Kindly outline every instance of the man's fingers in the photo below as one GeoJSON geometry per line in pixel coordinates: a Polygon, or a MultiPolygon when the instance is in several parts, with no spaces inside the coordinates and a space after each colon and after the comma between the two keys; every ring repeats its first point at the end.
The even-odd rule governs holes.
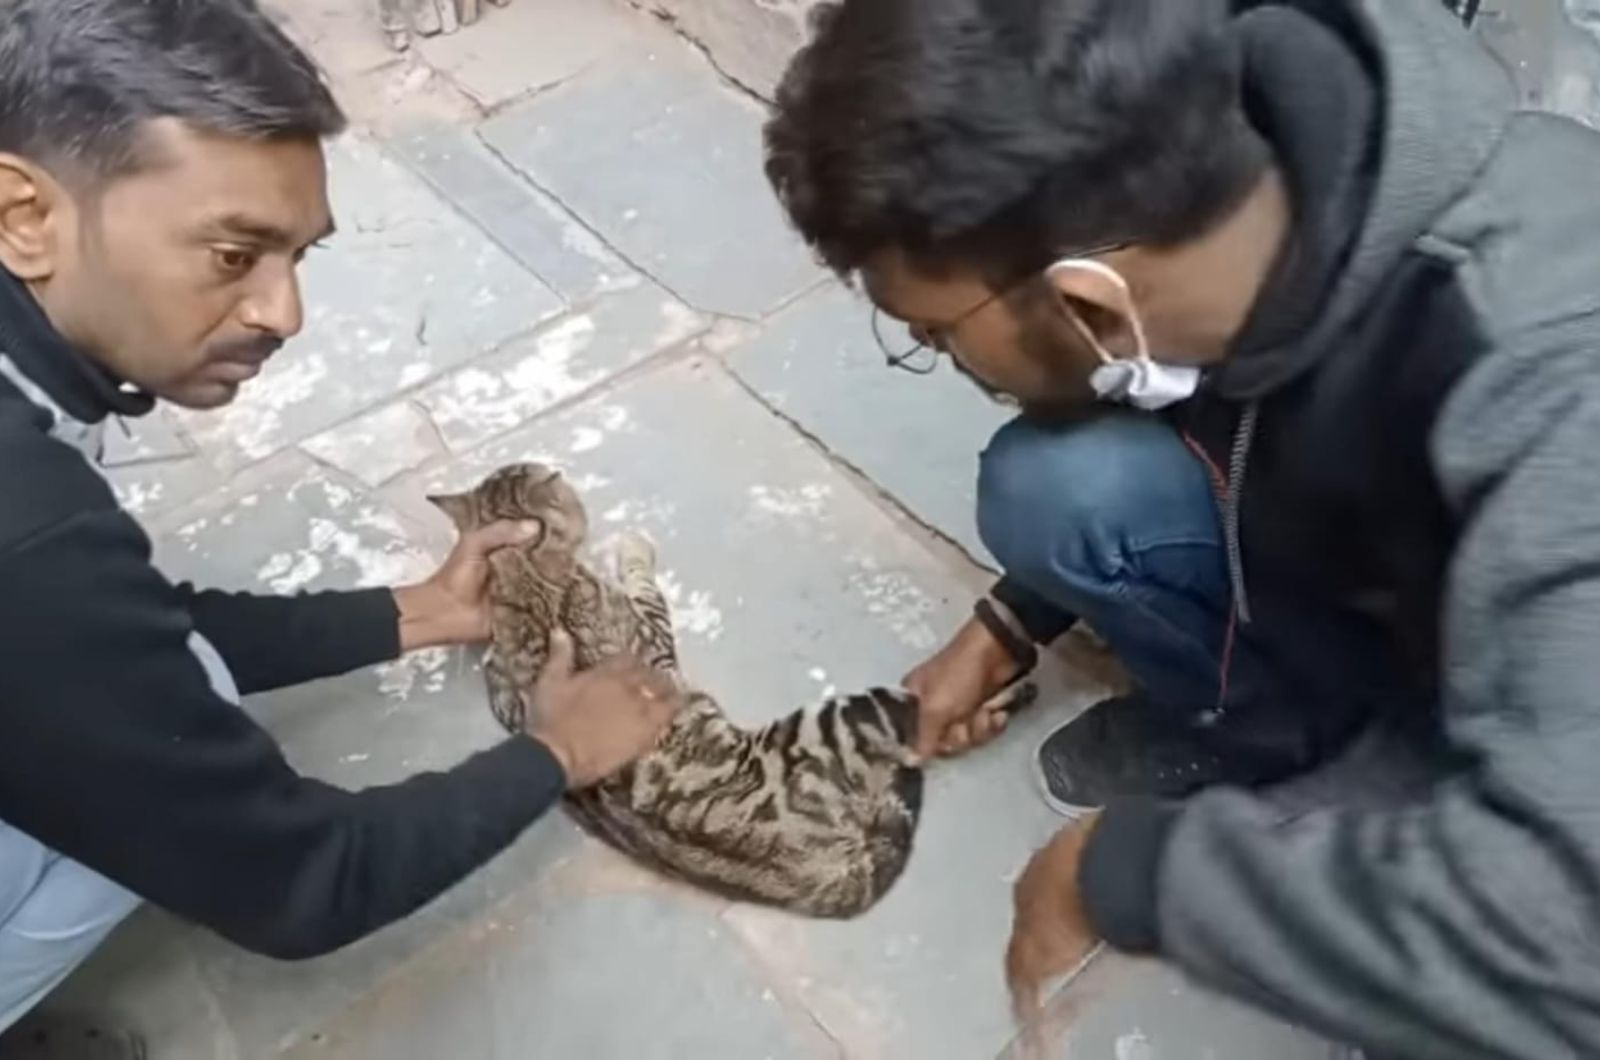
{"type": "Polygon", "coordinates": [[[966,750],[971,743],[971,730],[968,722],[957,722],[947,727],[942,746],[942,753],[949,755],[958,754],[966,750]]]}
{"type": "Polygon", "coordinates": [[[948,738],[949,729],[941,727],[926,711],[921,711],[919,718],[918,732],[914,752],[918,758],[925,761],[940,753],[942,745],[948,738]]]}
{"type": "Polygon", "coordinates": [[[652,669],[643,669],[640,678],[643,687],[652,693],[654,698],[661,700],[669,700],[675,698],[678,690],[672,679],[666,674],[660,671],[652,669]]]}
{"type": "Polygon", "coordinates": [[[682,696],[674,694],[663,699],[656,699],[651,701],[649,709],[652,720],[662,726],[666,725],[687,702],[682,696]]]}
{"type": "Polygon", "coordinates": [[[617,655],[605,659],[593,669],[597,672],[621,681],[631,682],[648,691],[656,698],[665,698],[676,691],[676,686],[670,675],[646,664],[631,655],[617,655]]]}
{"type": "Polygon", "coordinates": [[[541,678],[541,684],[557,680],[571,678],[574,666],[574,646],[571,636],[564,630],[556,629],[550,633],[548,657],[541,678]]]}
{"type": "Polygon", "coordinates": [[[983,711],[968,721],[954,723],[947,729],[940,747],[940,753],[947,756],[960,754],[987,745],[1003,733],[1009,722],[1009,717],[1001,712],[983,711]]]}
{"type": "Polygon", "coordinates": [[[485,557],[489,554],[502,548],[526,543],[537,538],[541,531],[537,522],[500,521],[474,530],[462,537],[460,546],[472,558],[485,557]]]}
{"type": "Polygon", "coordinates": [[[979,746],[987,744],[1003,733],[1009,723],[1009,715],[999,711],[983,711],[972,722],[972,738],[974,743],[979,746]]]}

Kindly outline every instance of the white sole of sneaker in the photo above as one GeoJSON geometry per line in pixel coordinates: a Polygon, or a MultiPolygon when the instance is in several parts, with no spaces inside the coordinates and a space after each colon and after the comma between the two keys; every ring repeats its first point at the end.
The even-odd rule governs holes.
{"type": "Polygon", "coordinates": [[[1030,759],[1030,769],[1036,786],[1043,801],[1053,812],[1068,819],[1075,820],[1096,812],[1103,807],[1078,805],[1064,801],[1052,794],[1040,762],[1041,753],[1048,736],[1036,747],[1030,759]]]}

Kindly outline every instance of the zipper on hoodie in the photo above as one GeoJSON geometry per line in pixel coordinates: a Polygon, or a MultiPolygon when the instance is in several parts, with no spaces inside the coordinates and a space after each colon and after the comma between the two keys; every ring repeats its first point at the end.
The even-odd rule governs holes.
{"type": "Polygon", "coordinates": [[[1251,617],[1242,550],[1241,525],[1242,493],[1259,419],[1259,402],[1251,402],[1243,408],[1232,438],[1226,471],[1219,467],[1196,439],[1187,432],[1180,432],[1183,440],[1207,470],[1218,505],[1222,526],[1230,596],[1230,605],[1219,670],[1219,684],[1216,705],[1205,720],[1214,725],[1225,713],[1232,659],[1239,626],[1251,624],[1251,617]]]}

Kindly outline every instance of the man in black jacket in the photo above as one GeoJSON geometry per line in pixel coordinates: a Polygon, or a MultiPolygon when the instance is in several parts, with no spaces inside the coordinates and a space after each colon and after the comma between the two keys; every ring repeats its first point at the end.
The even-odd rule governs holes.
{"type": "Polygon", "coordinates": [[[1003,727],[981,704],[1078,618],[1087,619],[1125,662],[1135,687],[1061,726],[1037,751],[1038,779],[1052,805],[1082,818],[1045,847],[1019,881],[1008,971],[1024,994],[1075,965],[1097,937],[1126,951],[1163,956],[1210,982],[1318,1029],[1400,1057],[1600,1056],[1600,463],[1600,135],[1570,120],[1520,109],[1505,72],[1442,5],[1424,0],[849,0],[819,7],[818,36],[785,76],[768,133],[769,173],[796,226],[838,272],[858,277],[882,312],[911,331],[880,326],[892,363],[925,372],[944,360],[1027,408],[982,457],[977,521],[1005,576],[947,648],[914,673],[926,752],[963,750],[1003,727]],[[1368,773],[1334,805],[1286,807],[1259,789],[1325,761],[1375,722],[1416,734],[1424,783],[1381,793],[1368,773]]]}
{"type": "Polygon", "coordinates": [[[247,0],[150,4],[144,0],[0,0],[0,1031],[45,994],[142,898],[262,953],[293,959],[331,951],[413,911],[495,855],[571,788],[605,777],[651,745],[676,705],[671,689],[630,665],[575,677],[561,664],[533,695],[530,730],[443,772],[353,794],[298,775],[238,704],[239,696],[348,671],[421,647],[485,639],[487,553],[523,539],[523,528],[504,524],[464,538],[432,580],[400,589],[276,598],[203,592],[170,584],[150,565],[150,544],[91,465],[105,418],[145,414],[159,398],[196,409],[224,405],[302,323],[296,264],[331,228],[320,142],[344,122],[310,61],[247,0]]]}

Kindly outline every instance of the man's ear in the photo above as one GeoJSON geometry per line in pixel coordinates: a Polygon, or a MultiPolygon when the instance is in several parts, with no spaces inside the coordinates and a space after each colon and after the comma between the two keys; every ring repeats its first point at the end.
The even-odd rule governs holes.
{"type": "Polygon", "coordinates": [[[65,189],[36,164],[18,155],[0,152],[0,266],[25,282],[46,280],[56,271],[61,232],[62,214],[68,204],[65,189]]]}
{"type": "Polygon", "coordinates": [[[1129,290],[1108,268],[1052,266],[1046,273],[1045,282],[1050,285],[1062,312],[1070,315],[1088,329],[1107,350],[1121,354],[1131,353],[1136,344],[1130,316],[1133,311],[1129,290]]]}
{"type": "Polygon", "coordinates": [[[471,529],[472,509],[470,496],[464,493],[450,494],[430,495],[426,499],[450,518],[459,531],[465,532],[471,529]]]}

